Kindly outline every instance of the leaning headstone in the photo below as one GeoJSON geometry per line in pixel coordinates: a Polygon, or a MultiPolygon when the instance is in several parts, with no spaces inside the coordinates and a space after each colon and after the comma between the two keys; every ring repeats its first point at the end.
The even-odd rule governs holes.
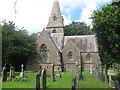
{"type": "Polygon", "coordinates": [[[35,80],[35,90],[40,90],[40,74],[37,74],[35,80]]]}
{"type": "Polygon", "coordinates": [[[2,82],[8,81],[7,80],[7,68],[5,67],[3,67],[2,74],[2,82]]]}
{"type": "Polygon", "coordinates": [[[54,63],[51,64],[52,69],[51,73],[52,71],[51,80],[52,81],[54,82],[55,80],[54,69],[54,63]]]}
{"type": "Polygon", "coordinates": [[[61,78],[61,74],[60,73],[59,68],[58,66],[58,70],[56,76],[56,77],[61,78]]]}
{"type": "Polygon", "coordinates": [[[24,76],[24,68],[23,70],[24,66],[22,63],[21,68],[20,78],[24,78],[25,74],[24,76]]]}
{"type": "Polygon", "coordinates": [[[41,74],[42,84],[42,88],[45,89],[46,87],[46,69],[43,69],[41,74]]]}
{"type": "Polygon", "coordinates": [[[90,65],[90,73],[93,73],[93,67],[94,66],[90,65]]]}

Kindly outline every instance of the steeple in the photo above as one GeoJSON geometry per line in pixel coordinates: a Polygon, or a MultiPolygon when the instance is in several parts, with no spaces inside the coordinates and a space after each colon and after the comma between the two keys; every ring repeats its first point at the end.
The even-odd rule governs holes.
{"type": "Polygon", "coordinates": [[[54,0],[51,14],[49,18],[49,22],[48,23],[47,28],[54,28],[59,27],[63,27],[63,16],[62,18],[60,8],[58,0],[54,0]]]}

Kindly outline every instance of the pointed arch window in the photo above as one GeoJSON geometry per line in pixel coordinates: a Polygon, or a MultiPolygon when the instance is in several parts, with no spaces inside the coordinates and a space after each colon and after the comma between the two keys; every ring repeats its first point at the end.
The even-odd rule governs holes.
{"type": "Polygon", "coordinates": [[[56,30],[53,30],[52,33],[56,33],[56,30]]]}
{"type": "Polygon", "coordinates": [[[68,58],[70,61],[73,57],[73,54],[71,50],[68,54],[68,58]]]}
{"type": "Polygon", "coordinates": [[[90,59],[91,58],[89,52],[86,56],[86,60],[89,61],[90,59]]]}
{"type": "Polygon", "coordinates": [[[40,61],[45,62],[47,61],[48,55],[47,48],[45,44],[42,44],[40,48],[40,61]]]}

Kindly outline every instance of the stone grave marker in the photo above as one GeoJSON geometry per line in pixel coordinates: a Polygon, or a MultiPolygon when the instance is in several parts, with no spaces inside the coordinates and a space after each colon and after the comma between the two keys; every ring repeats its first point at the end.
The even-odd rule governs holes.
{"type": "Polygon", "coordinates": [[[90,73],[93,73],[93,65],[90,65],[90,73]]]}
{"type": "Polygon", "coordinates": [[[24,68],[23,70],[24,66],[22,63],[21,68],[20,78],[24,78],[25,74],[24,76],[24,68]]]}
{"type": "Polygon", "coordinates": [[[73,77],[72,79],[71,90],[76,90],[76,77],[73,77]]]}
{"type": "Polygon", "coordinates": [[[46,87],[46,69],[43,69],[41,74],[42,84],[42,88],[45,89],[46,87]]]}
{"type": "Polygon", "coordinates": [[[35,80],[35,90],[40,90],[40,74],[37,74],[35,80]]]}
{"type": "Polygon", "coordinates": [[[7,80],[7,69],[4,65],[2,72],[2,82],[8,81],[7,80]]]}
{"type": "Polygon", "coordinates": [[[41,77],[42,70],[42,66],[39,66],[39,73],[41,77]]]}
{"type": "Polygon", "coordinates": [[[57,72],[56,77],[61,78],[61,76],[59,68],[59,66],[57,72]]]}
{"type": "Polygon", "coordinates": [[[15,77],[14,67],[12,65],[10,68],[10,80],[13,80],[11,79],[15,77]]]}
{"type": "Polygon", "coordinates": [[[55,79],[54,70],[54,63],[51,64],[52,69],[51,73],[52,71],[51,75],[52,73],[51,77],[51,81],[53,81],[54,83],[55,79]]]}

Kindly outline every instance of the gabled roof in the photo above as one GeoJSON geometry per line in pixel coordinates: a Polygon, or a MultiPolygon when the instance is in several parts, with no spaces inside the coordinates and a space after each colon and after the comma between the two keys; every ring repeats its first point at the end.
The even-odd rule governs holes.
{"type": "Polygon", "coordinates": [[[65,36],[64,41],[64,47],[68,41],[69,43],[69,39],[70,40],[77,45],[77,46],[81,51],[86,52],[91,52],[89,51],[94,52],[98,51],[96,41],[95,35],[82,35],[78,36],[65,36]]]}
{"type": "MultiPolygon", "coordinates": [[[[69,39],[67,43],[65,44],[63,49],[61,50],[63,50],[70,44],[72,44],[75,48],[79,50],[78,46],[76,45],[77,44],[72,41],[74,40],[69,39]]],[[[71,49],[71,48],[70,47],[70,49],[71,49]]]]}
{"type": "Polygon", "coordinates": [[[63,49],[63,45],[64,41],[63,43],[64,35],[63,33],[51,33],[51,37],[54,43],[55,43],[61,53],[62,47],[63,49]]]}
{"type": "Polygon", "coordinates": [[[54,44],[57,50],[60,51],[58,47],[54,42],[51,36],[50,37],[50,33],[45,30],[43,30],[38,38],[36,42],[36,45],[37,43],[39,47],[39,43],[43,43],[41,42],[39,42],[39,40],[40,38],[46,36],[44,37],[48,37],[48,38],[52,43],[53,44],[54,44]]]}

